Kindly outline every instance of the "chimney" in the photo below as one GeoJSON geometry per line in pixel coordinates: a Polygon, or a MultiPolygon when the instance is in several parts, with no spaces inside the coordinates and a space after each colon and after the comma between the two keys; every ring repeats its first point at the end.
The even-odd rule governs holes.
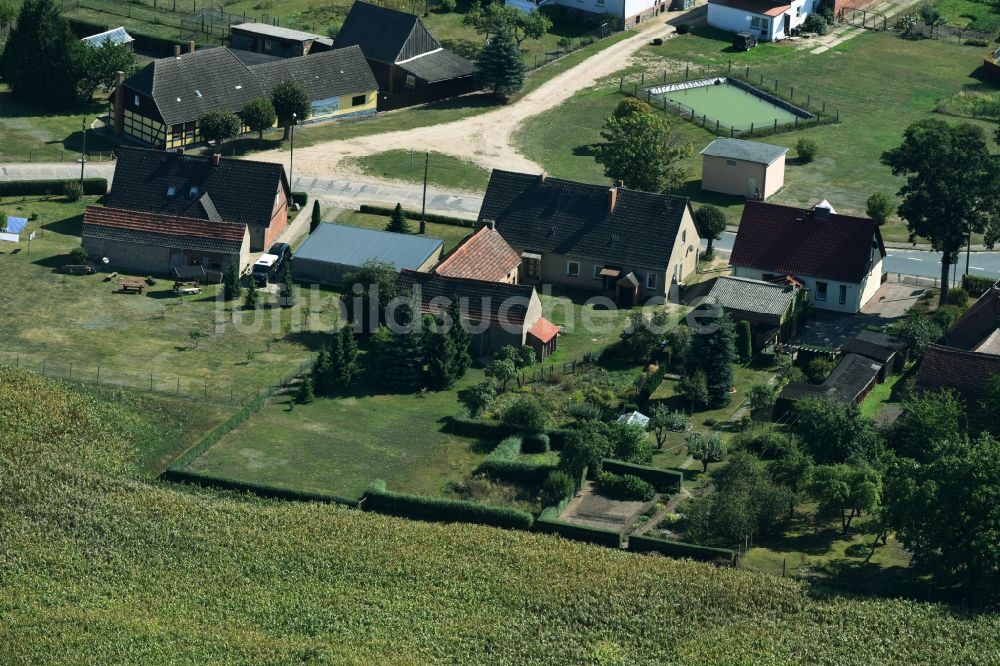
{"type": "Polygon", "coordinates": [[[189,40],[188,43],[188,53],[194,53],[196,49],[195,41],[193,40],[189,40]]]}
{"type": "Polygon", "coordinates": [[[618,187],[613,187],[608,190],[609,194],[608,207],[608,213],[612,213],[614,210],[616,205],[617,199],[618,187]]]}
{"type": "Polygon", "coordinates": [[[179,44],[174,44],[174,56],[176,57],[180,57],[181,53],[181,45],[179,44]]]}
{"type": "Polygon", "coordinates": [[[491,219],[487,219],[485,220],[484,221],[484,227],[494,231],[495,228],[495,220],[491,219]]]}
{"type": "Polygon", "coordinates": [[[124,104],[124,95],[123,84],[125,79],[125,75],[123,71],[116,71],[115,76],[114,107],[114,117],[112,120],[115,134],[119,136],[123,134],[124,104]]]}
{"type": "Polygon", "coordinates": [[[221,154],[219,153],[214,153],[211,158],[211,163],[213,167],[215,167],[219,166],[221,158],[221,154]]]}
{"type": "Polygon", "coordinates": [[[538,175],[538,184],[540,185],[544,185],[546,180],[546,174],[547,173],[543,172],[538,175]]]}

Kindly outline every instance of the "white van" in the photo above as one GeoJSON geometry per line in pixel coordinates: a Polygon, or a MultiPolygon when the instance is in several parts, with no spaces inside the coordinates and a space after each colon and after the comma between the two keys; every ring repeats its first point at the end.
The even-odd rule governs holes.
{"type": "Polygon", "coordinates": [[[263,254],[253,265],[251,273],[251,277],[258,287],[265,287],[273,276],[279,264],[280,257],[272,254],[263,254]]]}

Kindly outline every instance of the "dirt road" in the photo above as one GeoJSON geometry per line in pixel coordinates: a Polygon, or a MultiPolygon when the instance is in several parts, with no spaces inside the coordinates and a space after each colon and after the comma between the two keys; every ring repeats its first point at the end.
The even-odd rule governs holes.
{"type": "MultiPolygon", "coordinates": [[[[674,27],[664,23],[665,18],[659,17],[637,29],[634,35],[603,50],[550,80],[512,104],[472,117],[448,123],[343,140],[331,141],[296,150],[295,157],[295,175],[325,178],[345,177],[355,173],[345,160],[395,149],[431,150],[472,160],[488,169],[496,168],[529,172],[541,172],[541,167],[519,154],[511,143],[512,136],[526,120],[558,105],[579,91],[595,84],[598,80],[624,68],[634,54],[654,37],[666,37],[674,32],[674,27]]],[[[288,153],[283,151],[269,151],[253,154],[253,159],[280,162],[288,166],[288,153]]]]}

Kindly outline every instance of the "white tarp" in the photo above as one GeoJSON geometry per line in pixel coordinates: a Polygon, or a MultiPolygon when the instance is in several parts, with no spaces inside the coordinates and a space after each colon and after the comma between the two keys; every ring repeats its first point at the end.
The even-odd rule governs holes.
{"type": "Polygon", "coordinates": [[[19,234],[13,233],[0,232],[0,241],[4,241],[8,242],[19,243],[20,241],[19,234]]]}

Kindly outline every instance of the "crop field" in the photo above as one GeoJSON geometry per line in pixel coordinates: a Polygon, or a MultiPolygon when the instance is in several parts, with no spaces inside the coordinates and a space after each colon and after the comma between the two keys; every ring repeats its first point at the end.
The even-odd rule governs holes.
{"type": "Polygon", "coordinates": [[[474,526],[416,523],[332,506],[277,502],[147,483],[131,477],[127,461],[152,436],[145,410],[79,392],[31,375],[0,368],[0,478],[6,479],[0,511],[0,557],[6,563],[0,593],[5,613],[0,629],[0,662],[55,663],[103,661],[113,655],[143,663],[469,663],[486,659],[517,664],[585,663],[628,664],[684,663],[939,663],[942,657],[965,664],[998,661],[999,618],[931,604],[811,595],[803,584],[755,573],[620,552],[539,535],[474,526]]]}
{"type": "MultiPolygon", "coordinates": [[[[876,191],[894,194],[902,184],[879,160],[882,152],[900,143],[904,128],[918,119],[941,116],[934,112],[938,102],[961,90],[995,90],[975,76],[983,56],[982,49],[939,42],[906,40],[889,33],[865,33],[819,55],[787,47],[772,46],[766,50],[755,49],[747,54],[731,52],[730,40],[714,30],[700,29],[666,41],[663,46],[643,49],[637,65],[622,74],[638,77],[641,72],[683,77],[685,66],[695,71],[725,71],[731,59],[734,69],[747,65],[771,79],[777,79],[785,92],[794,85],[800,95],[807,91],[841,110],[841,122],[762,138],[764,142],[791,147],[786,168],[785,187],[770,200],[803,206],[827,197],[840,212],[864,213],[866,198],[876,191]],[[801,136],[816,140],[820,153],[814,163],[802,164],[796,159],[794,145],[801,136]]],[[[593,155],[603,121],[621,99],[616,81],[581,92],[560,106],[530,120],[515,138],[521,150],[555,176],[599,183],[607,182],[593,155]]],[[[700,191],[701,160],[699,153],[715,135],[673,115],[673,129],[693,144],[694,154],[680,165],[689,170],[689,180],[682,192],[697,202],[724,206],[732,223],[737,223],[743,199],[700,191]]],[[[895,220],[882,229],[887,240],[906,240],[905,226],[895,220]]],[[[991,133],[995,124],[972,119],[991,133]]]]}

